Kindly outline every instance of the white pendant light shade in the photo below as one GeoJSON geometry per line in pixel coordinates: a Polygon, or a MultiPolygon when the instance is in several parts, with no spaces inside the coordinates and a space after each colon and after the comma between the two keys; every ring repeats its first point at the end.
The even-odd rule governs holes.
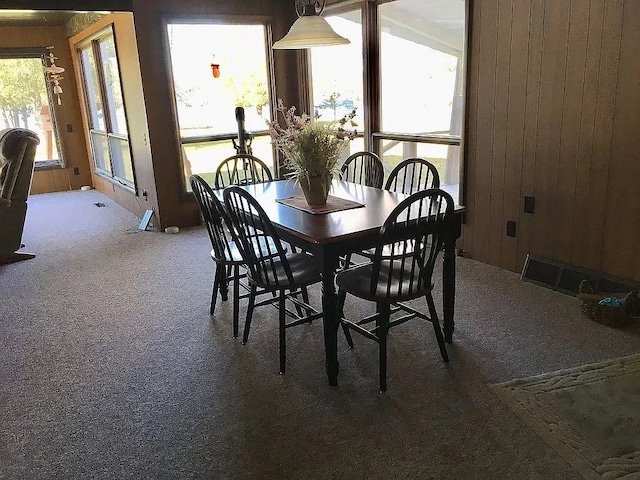
{"type": "Polygon", "coordinates": [[[305,15],[298,18],[291,27],[288,33],[280,40],[273,44],[273,49],[301,49],[320,46],[342,45],[351,43],[348,39],[341,36],[336,33],[325,19],[319,15],[305,15]]]}

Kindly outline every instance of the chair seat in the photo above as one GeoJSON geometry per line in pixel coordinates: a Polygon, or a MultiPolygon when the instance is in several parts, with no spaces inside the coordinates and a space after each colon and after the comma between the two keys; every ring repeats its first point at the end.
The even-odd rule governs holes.
{"type": "MultiPolygon", "coordinates": [[[[238,248],[234,241],[229,241],[228,244],[228,248],[225,252],[225,258],[223,263],[228,264],[242,264],[243,262],[242,257],[238,248]]],[[[215,253],[213,249],[211,251],[211,257],[216,261],[215,253]]]]}
{"type": "MultiPolygon", "coordinates": [[[[260,257],[268,257],[274,255],[276,251],[276,247],[272,238],[261,235],[259,235],[252,237],[254,248],[260,257]]],[[[238,247],[234,241],[228,241],[228,249],[225,250],[225,256],[224,263],[233,265],[238,264],[244,264],[245,262],[238,247]]],[[[211,257],[215,260],[214,250],[211,250],[211,257]]]]}
{"type": "MultiPolygon", "coordinates": [[[[396,244],[393,253],[393,258],[400,258],[406,255],[412,255],[414,250],[413,241],[409,241],[407,250],[404,253],[401,249],[401,243],[396,244]]],[[[370,248],[357,253],[360,255],[369,258],[373,258],[376,252],[376,248],[370,248]]],[[[384,245],[382,249],[382,257],[392,257],[392,245],[384,245]]]]}
{"type": "Polygon", "coordinates": [[[259,278],[251,278],[250,282],[254,283],[264,288],[273,290],[286,289],[294,289],[321,281],[321,269],[319,264],[313,256],[303,253],[290,253],[286,255],[294,282],[290,282],[280,258],[275,258],[269,261],[270,265],[266,269],[258,268],[259,278]]]}
{"type": "MultiPolygon", "coordinates": [[[[358,297],[378,303],[389,304],[409,300],[423,296],[432,290],[433,286],[431,281],[418,287],[418,273],[417,269],[411,278],[408,274],[402,283],[393,279],[389,290],[387,286],[391,261],[382,261],[376,291],[371,294],[371,280],[373,273],[373,264],[369,263],[344,270],[336,275],[336,282],[339,288],[358,297]]],[[[394,260],[394,270],[396,274],[401,268],[402,263],[406,263],[408,272],[411,264],[410,259],[394,260]]]]}

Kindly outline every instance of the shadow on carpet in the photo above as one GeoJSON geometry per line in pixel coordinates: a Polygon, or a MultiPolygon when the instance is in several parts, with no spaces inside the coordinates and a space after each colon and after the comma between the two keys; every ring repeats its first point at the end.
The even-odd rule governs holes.
{"type": "Polygon", "coordinates": [[[552,447],[587,479],[640,479],[640,353],[631,356],[492,385],[490,389],[526,424],[552,447]]]}
{"type": "Polygon", "coordinates": [[[631,335],[640,336],[640,318],[636,317],[634,317],[634,322],[628,325],[621,326],[619,327],[615,327],[616,329],[624,332],[631,335]]]}

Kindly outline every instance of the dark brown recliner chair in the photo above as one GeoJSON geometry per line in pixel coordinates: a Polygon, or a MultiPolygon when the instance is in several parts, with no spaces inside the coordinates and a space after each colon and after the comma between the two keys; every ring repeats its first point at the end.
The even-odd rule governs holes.
{"type": "Polygon", "coordinates": [[[0,131],[0,264],[33,258],[35,255],[17,252],[22,247],[21,243],[27,208],[27,200],[32,180],[36,150],[40,141],[36,133],[27,129],[11,128],[0,131]]]}

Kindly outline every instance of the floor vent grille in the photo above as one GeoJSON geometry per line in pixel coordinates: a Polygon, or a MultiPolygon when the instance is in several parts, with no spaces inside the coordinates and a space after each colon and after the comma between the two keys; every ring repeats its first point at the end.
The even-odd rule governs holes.
{"type": "Polygon", "coordinates": [[[522,280],[542,286],[571,295],[576,295],[579,290],[579,286],[582,280],[588,280],[596,292],[616,292],[620,293],[634,291],[640,291],[640,282],[625,279],[604,274],[600,272],[529,254],[526,259],[521,275],[522,280]]]}

